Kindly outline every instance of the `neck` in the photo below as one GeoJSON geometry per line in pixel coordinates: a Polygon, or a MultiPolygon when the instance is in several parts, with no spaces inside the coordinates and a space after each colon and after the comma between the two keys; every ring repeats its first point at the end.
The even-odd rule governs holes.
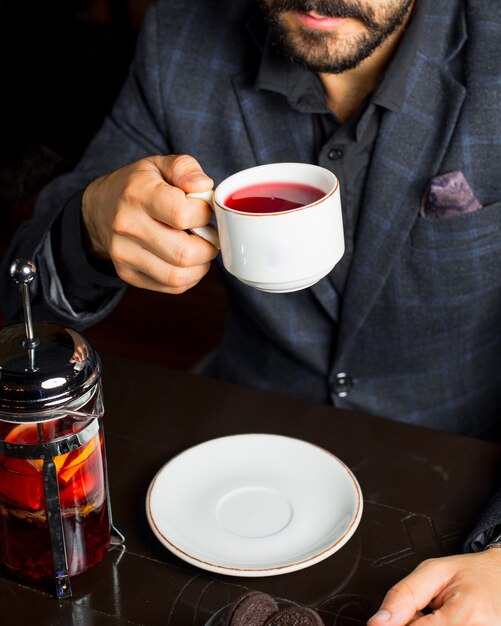
{"type": "Polygon", "coordinates": [[[357,67],[339,74],[319,73],[326,93],[327,103],[338,119],[343,122],[347,121],[357,112],[366,96],[375,89],[381,77],[394,55],[407,24],[411,16],[413,4],[409,9],[403,24],[377,49],[357,67]]]}

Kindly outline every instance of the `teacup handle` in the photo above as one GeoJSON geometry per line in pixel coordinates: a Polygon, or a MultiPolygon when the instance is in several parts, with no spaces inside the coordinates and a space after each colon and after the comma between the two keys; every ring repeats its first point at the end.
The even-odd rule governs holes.
{"type": "MultiPolygon", "coordinates": [[[[218,231],[216,227],[212,225],[205,226],[188,229],[191,232],[203,238],[213,245],[219,250],[221,249],[218,231]]],[[[201,199],[205,201],[214,209],[214,190],[209,190],[211,191],[204,192],[186,193],[187,197],[192,197],[201,199]]]]}

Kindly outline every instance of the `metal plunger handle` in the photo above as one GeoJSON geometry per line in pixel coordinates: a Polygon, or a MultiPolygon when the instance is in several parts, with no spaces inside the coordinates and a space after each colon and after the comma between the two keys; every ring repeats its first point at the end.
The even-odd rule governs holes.
{"type": "Polygon", "coordinates": [[[34,348],[38,345],[39,341],[34,335],[29,290],[29,284],[35,277],[37,272],[35,263],[32,260],[20,258],[14,261],[10,268],[10,275],[17,283],[21,285],[23,299],[23,303],[25,323],[26,340],[23,341],[23,347],[30,349],[34,348]]]}

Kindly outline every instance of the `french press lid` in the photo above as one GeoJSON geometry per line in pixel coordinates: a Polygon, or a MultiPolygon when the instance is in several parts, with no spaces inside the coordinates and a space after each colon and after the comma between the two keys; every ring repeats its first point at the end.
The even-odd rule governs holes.
{"type": "Polygon", "coordinates": [[[53,419],[55,412],[64,407],[74,407],[79,405],[78,401],[90,396],[101,375],[101,365],[99,357],[88,342],[76,331],[46,322],[32,323],[28,286],[36,274],[36,268],[32,261],[18,259],[11,266],[10,273],[14,280],[20,284],[23,294],[25,322],[8,326],[0,331],[0,420],[18,422],[37,422],[53,419]]]}

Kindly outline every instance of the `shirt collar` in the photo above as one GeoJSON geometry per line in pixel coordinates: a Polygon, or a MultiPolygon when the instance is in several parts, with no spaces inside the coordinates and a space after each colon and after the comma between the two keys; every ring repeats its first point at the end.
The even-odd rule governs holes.
{"type": "Polygon", "coordinates": [[[405,95],[408,75],[414,62],[419,41],[423,33],[426,11],[428,0],[417,0],[413,9],[413,13],[393,58],[371,98],[371,102],[395,112],[400,111],[405,95]]]}
{"type": "Polygon", "coordinates": [[[265,39],[260,65],[255,84],[256,90],[266,90],[281,94],[286,97],[293,108],[304,113],[326,113],[330,111],[326,102],[322,84],[317,74],[293,62],[283,55],[273,34],[270,30],[265,39]]]}

